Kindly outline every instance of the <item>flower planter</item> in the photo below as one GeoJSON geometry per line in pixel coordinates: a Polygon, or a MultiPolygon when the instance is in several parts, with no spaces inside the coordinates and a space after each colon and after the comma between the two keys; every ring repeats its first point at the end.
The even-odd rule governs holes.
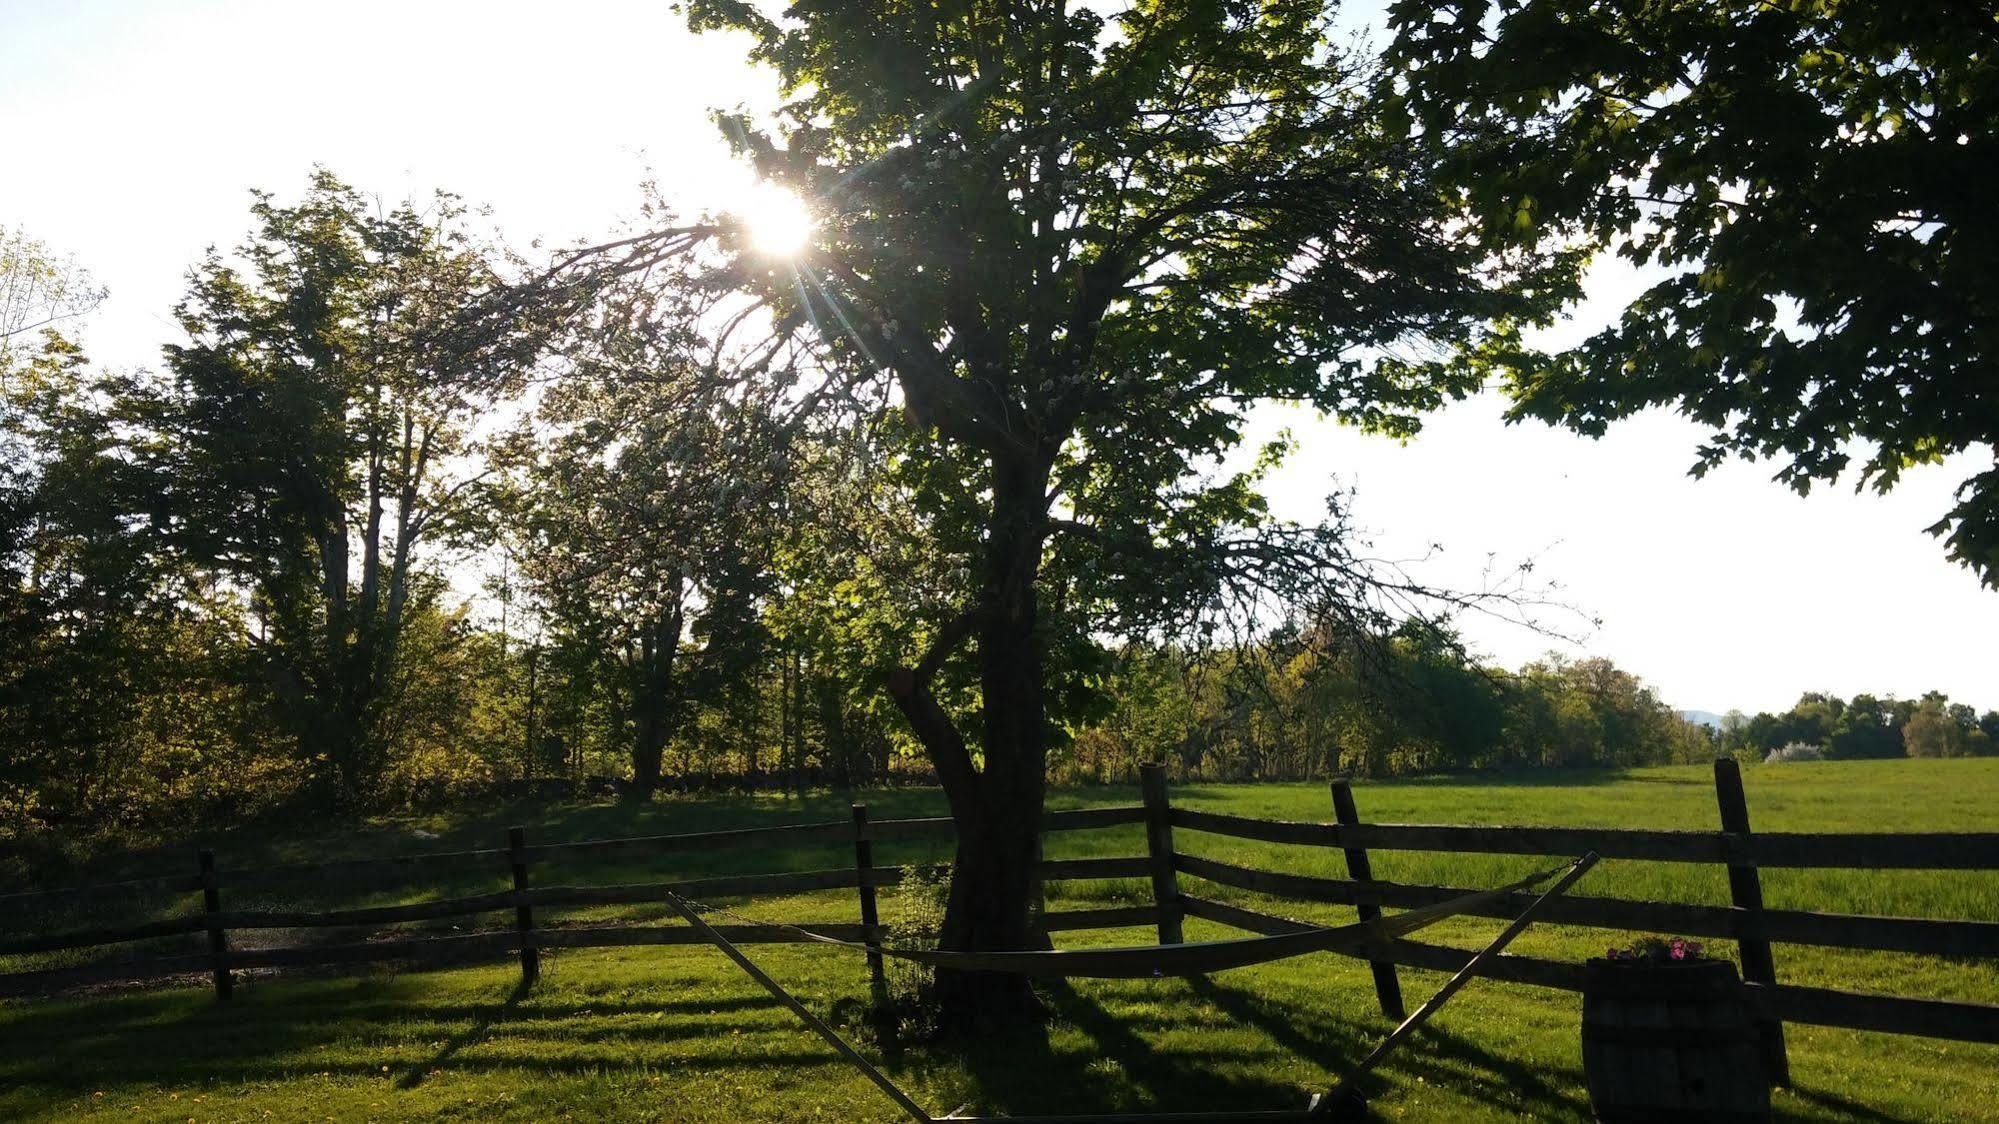
{"type": "Polygon", "coordinates": [[[1595,959],[1586,964],[1582,1034],[1584,1069],[1595,1118],[1605,1124],[1702,1121],[1770,1121],[1770,1086],[1752,1029],[1745,995],[1733,963],[1717,960],[1666,962],[1595,959]]]}

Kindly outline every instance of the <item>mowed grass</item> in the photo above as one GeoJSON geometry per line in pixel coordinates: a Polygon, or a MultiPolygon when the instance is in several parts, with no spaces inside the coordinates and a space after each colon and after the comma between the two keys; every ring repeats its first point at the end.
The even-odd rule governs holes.
{"type": "MultiPolygon", "coordinates": [[[[898,1110],[717,953],[700,947],[548,951],[541,982],[523,991],[513,964],[322,977],[249,977],[226,1006],[198,986],[0,1005],[0,1119],[238,1120],[507,1119],[891,1121],[898,1110]]],[[[972,1050],[910,1047],[884,1065],[928,1109],[1031,1112],[1294,1108],[1387,1030],[1364,963],[1321,955],[1217,974],[1205,980],[1083,981],[1049,990],[1047,1031],[980,1043],[972,1050]]],[[[1367,1090],[1383,1120],[1586,1120],[1575,994],[1477,981],[1383,1068],[1367,1090]]],[[[802,800],[771,797],[499,809],[489,814],[403,818],[335,831],[252,829],[212,841],[225,867],[500,844],[511,822],[544,842],[846,818],[847,800],[827,793],[802,800]]],[[[1783,1116],[1811,1121],[1999,1120],[1999,1048],[1794,1025],[1789,1038],[1795,1089],[1777,1095],[1783,1116]]],[[[1355,789],[1364,820],[1711,829],[1717,818],[1709,769],[1665,769],[1364,783],[1355,789]]],[[[1759,830],[1999,831],[1999,760],[1798,764],[1745,770],[1752,822],[1759,830]]],[[[1764,872],[1765,895],[1772,906],[1999,921],[1999,872],[1764,872]]],[[[1779,978],[1800,984],[1999,1004],[1999,963],[1777,947],[1779,978]]],[[[847,847],[774,848],[535,868],[536,884],[594,884],[845,865],[847,847]]],[[[749,953],[817,1012],[850,1020],[868,990],[861,960],[842,950],[758,945],[749,953]]],[[[1591,894],[1726,903],[1723,872],[1700,866],[1609,861],[1577,888],[1591,894]]],[[[1191,807],[1284,819],[1330,819],[1323,785],[1178,785],[1173,798],[1191,807]]],[[[314,884],[281,894],[225,894],[225,907],[375,904],[501,887],[499,874],[390,888],[314,884]]],[[[1399,880],[1482,887],[1548,864],[1533,858],[1378,852],[1376,874],[1399,880]]],[[[1179,832],[1179,850],[1269,869],[1341,877],[1337,853],[1179,832]]],[[[715,903],[769,919],[853,920],[851,891],[715,903]]],[[[1579,960],[1624,937],[1605,930],[1535,927],[1514,946],[1519,952],[1579,960]]],[[[1051,835],[1050,858],[1143,853],[1136,827],[1051,835]]],[[[1149,885],[1127,881],[1052,884],[1051,908],[1147,900],[1149,885]]],[[[1302,918],[1342,923],[1352,910],[1277,901],[1183,878],[1183,890],[1302,918]]],[[[177,871],[190,861],[183,849],[102,860],[90,878],[177,871]]],[[[874,819],[942,812],[934,791],[866,793],[874,819]]],[[[1500,923],[1466,918],[1427,930],[1422,938],[1476,948],[1500,923]]],[[[662,916],[660,907],[543,911],[543,922],[662,916]]],[[[1135,802],[1132,790],[1097,789],[1057,793],[1056,808],[1135,802]]],[[[925,862],[949,857],[936,845],[880,845],[878,863],[925,862]]],[[[1149,930],[1059,934],[1061,945],[1147,943],[1149,930]]],[[[1402,970],[1412,1008],[1443,982],[1439,974],[1402,970]]],[[[63,927],[91,919],[67,915],[7,920],[5,928],[63,927]]],[[[131,901],[121,916],[151,915],[192,904],[131,901]]],[[[302,932],[242,935],[275,943],[345,937],[302,932]]],[[[1238,935],[1195,921],[1190,940],[1238,935]]],[[[495,915],[464,921],[466,928],[510,921],[495,915]]],[[[9,970],[53,961],[8,960],[9,970]]]]}

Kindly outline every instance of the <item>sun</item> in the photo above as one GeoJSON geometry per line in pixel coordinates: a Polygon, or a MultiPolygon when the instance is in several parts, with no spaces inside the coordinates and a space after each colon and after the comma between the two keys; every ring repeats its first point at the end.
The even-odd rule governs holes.
{"type": "Polygon", "coordinates": [[[733,209],[746,228],[752,244],[759,252],[778,257],[793,257],[804,249],[815,227],[814,218],[804,202],[795,194],[774,184],[764,183],[755,187],[733,209]]]}

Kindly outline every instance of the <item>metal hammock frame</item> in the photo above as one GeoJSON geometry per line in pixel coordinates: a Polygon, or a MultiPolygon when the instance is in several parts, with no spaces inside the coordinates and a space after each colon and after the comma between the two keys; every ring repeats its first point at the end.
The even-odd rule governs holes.
{"type": "Polygon", "coordinates": [[[1554,879],[1555,883],[1522,910],[1494,940],[1470,958],[1427,1002],[1405,1019],[1326,1093],[1314,1095],[1304,1110],[1133,1113],[988,1117],[952,1115],[934,1118],[820,1018],[815,1015],[700,916],[702,908],[667,890],[664,901],[699,933],[864,1074],[918,1124],[1001,1124],[1114,1124],[1138,1121],[1161,1124],[1231,1121],[1323,1121],[1356,1114],[1364,1107],[1355,1085],[1475,976],[1480,967],[1526,929],[1543,903],[1563,893],[1599,861],[1592,850],[1566,866],[1543,871],[1514,883],[1398,914],[1336,927],[1317,927],[1279,935],[1171,945],[1025,952],[955,952],[890,948],[826,937],[794,926],[753,922],[793,933],[809,941],[907,960],[937,968],[1068,978],[1157,978],[1191,976],[1266,963],[1319,951],[1351,951],[1390,940],[1554,879]]]}

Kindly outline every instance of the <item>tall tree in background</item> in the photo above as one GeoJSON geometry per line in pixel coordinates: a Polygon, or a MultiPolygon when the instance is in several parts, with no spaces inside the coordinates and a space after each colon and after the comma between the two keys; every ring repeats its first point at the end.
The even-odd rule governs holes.
{"type": "Polygon", "coordinates": [[[106,293],[74,259],[62,255],[20,229],[0,226],[0,385],[4,385],[9,365],[26,362],[38,349],[37,341],[66,321],[83,315],[99,304],[106,293]]]}
{"type": "MultiPolygon", "coordinates": [[[[1384,126],[1365,91],[1368,61],[1339,49],[1320,0],[1083,6],[1057,0],[998,6],[961,0],[902,8],[804,3],[775,18],[747,3],[694,0],[685,6],[694,29],[746,31],[790,98],[768,134],[746,119],[723,122],[762,174],[796,191],[821,217],[811,248],[791,259],[756,254],[732,226],[682,228],[616,246],[613,272],[631,275],[716,234],[737,263],[727,282],[752,291],[779,331],[817,336],[829,376],[801,398],[848,396],[903,406],[917,431],[903,454],[920,475],[930,529],[962,580],[948,615],[925,622],[926,650],[892,674],[889,687],[937,770],[959,831],[942,941],[950,948],[1017,949],[1030,944],[1029,904],[1049,748],[1072,685],[1050,680],[1098,632],[1140,635],[1180,628],[1212,638],[1226,616],[1250,628],[1272,607],[1364,617],[1374,576],[1352,557],[1338,528],[1277,525],[1255,488],[1259,469],[1216,474],[1256,401],[1295,400],[1389,433],[1413,432],[1417,414],[1474,385],[1436,361],[1481,341],[1493,320],[1536,320],[1576,286],[1573,260],[1489,254],[1467,231],[1452,200],[1384,126]],[[978,703],[954,714],[933,689],[940,675],[969,663],[978,703]]],[[[947,1017],[1007,1016],[1033,1005],[1019,977],[949,974],[939,982],[947,1017]]]]}
{"type": "MultiPolygon", "coordinates": [[[[1716,3],[1701,0],[1463,0],[1447,5],[1405,0],[1393,6],[1395,97],[1449,167],[1492,236],[1608,248],[1665,274],[1630,304],[1615,324],[1571,349],[1550,355],[1514,345],[1486,352],[1483,364],[1511,375],[1516,417],[1542,417],[1596,436],[1613,420],[1662,404],[1714,429],[1695,473],[1731,455],[1782,459],[1778,478],[1801,490],[1840,477],[1859,448],[1861,481],[1887,490],[1907,468],[1961,452],[1999,456],[1999,231],[1991,186],[1999,169],[1999,26],[1989,5],[1853,0],[1837,3],[1716,3]]],[[[1962,483],[1955,507],[1930,529],[1989,585],[1999,586],[1999,463],[1962,483]]]]}
{"type": "Polygon", "coordinates": [[[479,408],[508,386],[537,352],[531,319],[517,318],[493,334],[460,334],[457,313],[498,283],[495,254],[468,235],[456,200],[441,195],[427,212],[406,204],[384,212],[326,171],[319,171],[301,202],[287,207],[260,193],[252,209],[258,227],[233,262],[213,252],[195,271],[179,316],[190,340],[166,350],[171,378],[157,388],[150,417],[164,490],[154,517],[172,524],[180,549],[248,593],[262,665],[296,732],[302,758],[337,800],[359,800],[382,776],[383,748],[375,730],[412,604],[422,593],[420,549],[448,531],[465,497],[462,462],[479,408]]]}
{"type": "Polygon", "coordinates": [[[1955,757],[1965,755],[1966,726],[1953,714],[1946,698],[1942,694],[1930,693],[1923,698],[1903,725],[1902,732],[1907,756],[1915,758],[1932,758],[1955,757]]]}
{"type": "Polygon", "coordinates": [[[130,407],[131,378],[99,371],[64,332],[103,295],[78,266],[19,234],[0,233],[0,852],[32,869],[70,848],[168,819],[181,823],[254,801],[268,792],[268,773],[246,767],[236,751],[257,725],[240,711],[238,649],[228,639],[229,608],[162,546],[161,527],[133,515],[160,490],[129,440],[140,427],[130,407]]]}
{"type": "Polygon", "coordinates": [[[566,370],[507,452],[515,471],[516,504],[528,543],[522,567],[561,643],[598,674],[629,748],[634,793],[649,796],[660,781],[663,750],[700,700],[712,701],[763,654],[765,606],[791,455],[788,437],[774,422],[764,395],[722,396],[703,362],[708,349],[687,320],[648,303],[612,300],[632,318],[594,320],[576,343],[566,370]]]}
{"type": "MultiPolygon", "coordinates": [[[[832,441],[817,441],[801,447],[797,481],[787,498],[786,529],[775,572],[781,588],[767,615],[776,640],[810,668],[812,706],[817,712],[825,761],[831,780],[843,786],[887,775],[891,757],[916,748],[903,733],[907,726],[885,689],[889,673],[925,640],[926,622],[950,618],[965,585],[961,558],[944,549],[924,502],[934,478],[908,452],[912,434],[906,420],[890,414],[832,441]]],[[[932,692],[961,707],[974,693],[961,667],[955,665],[932,692]]]]}
{"type": "Polygon", "coordinates": [[[56,324],[84,311],[100,297],[78,266],[22,232],[0,228],[0,842],[24,848],[29,824],[50,828],[110,811],[109,757],[131,741],[132,682],[152,668],[128,627],[137,607],[154,593],[134,529],[124,524],[118,499],[126,467],[109,453],[115,446],[110,421],[91,406],[101,388],[81,349],[56,331],[56,324]]]}
{"type": "Polygon", "coordinates": [[[147,528],[125,519],[136,484],[134,467],[120,457],[114,419],[95,407],[104,387],[76,347],[52,335],[32,358],[15,363],[0,382],[0,834],[22,822],[72,830],[84,816],[116,820],[131,764],[146,742],[138,728],[147,688],[166,672],[161,658],[173,644],[176,615],[147,528]]]}
{"type": "Polygon", "coordinates": [[[1904,748],[1895,726],[1892,708],[1874,695],[1860,694],[1853,697],[1844,707],[1840,715],[1838,728],[1834,730],[1826,743],[1829,756],[1848,759],[1891,758],[1903,754],[1904,748]]]}

